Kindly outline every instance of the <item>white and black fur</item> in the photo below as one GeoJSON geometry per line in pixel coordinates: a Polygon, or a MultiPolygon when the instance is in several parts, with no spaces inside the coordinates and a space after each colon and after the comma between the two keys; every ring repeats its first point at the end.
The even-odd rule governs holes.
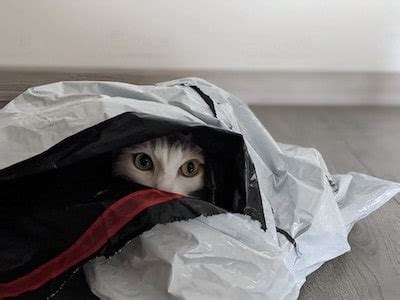
{"type": "Polygon", "coordinates": [[[192,142],[190,136],[177,135],[158,138],[125,148],[121,150],[114,161],[113,170],[115,176],[121,176],[139,184],[178,194],[189,195],[202,189],[205,183],[204,167],[205,159],[201,148],[192,142]],[[147,161],[144,160],[146,166],[148,165],[148,157],[152,160],[153,168],[148,170],[142,170],[135,165],[139,155],[138,165],[142,167],[140,160],[146,157],[147,161]],[[197,173],[193,176],[187,177],[188,169],[191,170],[197,166],[197,173]],[[185,168],[186,172],[181,171],[185,168]]]}

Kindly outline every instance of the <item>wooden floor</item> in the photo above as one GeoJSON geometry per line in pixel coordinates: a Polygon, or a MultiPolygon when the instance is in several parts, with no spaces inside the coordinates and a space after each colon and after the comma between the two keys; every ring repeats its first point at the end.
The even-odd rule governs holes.
{"type": "MultiPolygon", "coordinates": [[[[252,106],[254,110],[268,130],[277,141],[317,148],[323,155],[332,173],[345,173],[351,171],[356,171],[400,182],[400,108],[356,107],[272,107],[252,106]]],[[[352,251],[327,263],[309,277],[301,292],[300,299],[400,299],[400,197],[397,197],[366,219],[356,224],[349,237],[352,251]]],[[[20,73],[0,73],[0,107],[28,87],[59,80],[117,80],[141,83],[151,83],[151,78],[113,76],[97,76],[82,74],[20,73]]],[[[153,78],[155,82],[170,78],[153,78]]]]}

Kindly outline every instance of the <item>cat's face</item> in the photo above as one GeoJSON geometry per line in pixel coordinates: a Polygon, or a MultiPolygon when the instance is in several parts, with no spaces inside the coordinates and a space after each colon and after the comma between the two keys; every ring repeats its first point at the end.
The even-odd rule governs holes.
{"type": "Polygon", "coordinates": [[[204,157],[200,148],[192,143],[187,141],[178,140],[172,141],[166,137],[162,137],[127,148],[123,149],[117,158],[114,164],[114,175],[126,177],[135,182],[143,185],[156,188],[165,191],[179,194],[188,195],[204,187],[204,157]]]}

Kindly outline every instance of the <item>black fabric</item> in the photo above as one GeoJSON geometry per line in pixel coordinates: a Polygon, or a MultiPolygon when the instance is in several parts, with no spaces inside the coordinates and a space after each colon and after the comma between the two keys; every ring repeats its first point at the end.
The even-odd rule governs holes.
{"type": "MultiPolygon", "coordinates": [[[[206,157],[206,187],[202,194],[202,199],[184,198],[149,208],[126,225],[95,254],[109,256],[119,250],[126,242],[157,224],[225,212],[233,212],[247,214],[259,221],[265,230],[265,223],[261,199],[255,170],[241,135],[211,127],[179,122],[138,113],[125,113],[69,137],[41,154],[0,171],[0,282],[8,282],[31,271],[57,255],[73,243],[104,210],[122,196],[145,187],[112,177],[111,167],[114,152],[124,147],[158,137],[178,133],[191,134],[195,143],[203,149],[206,157]]],[[[47,292],[54,292],[71,274],[75,267],[45,286],[47,292]]]]}
{"type": "MultiPolygon", "coordinates": [[[[60,288],[75,276],[74,272],[82,272],[81,268],[83,264],[93,257],[102,255],[109,257],[125,245],[128,241],[158,224],[164,224],[174,221],[191,219],[203,215],[208,216],[227,212],[202,200],[191,198],[183,198],[174,201],[158,205],[147,209],[125,226],[103,246],[101,250],[78,264],[58,277],[37,290],[21,295],[20,299],[42,299],[52,294],[57,293],[56,299],[63,298],[63,295],[71,294],[71,291],[63,291],[67,286],[60,288]]],[[[39,257],[37,256],[32,259],[32,264],[25,264],[19,268],[11,270],[6,270],[6,274],[3,273],[3,277],[10,279],[12,275],[16,278],[40,266],[43,262],[47,261],[49,257],[45,257],[44,253],[48,254],[50,249],[58,253],[74,242],[66,239],[62,241],[59,240],[51,244],[44,244],[38,245],[36,252],[43,255],[39,257]]],[[[115,193],[127,193],[131,189],[131,183],[122,181],[112,185],[109,190],[105,191],[99,199],[99,204],[107,206],[104,202],[109,202],[110,197],[115,197],[115,193]]],[[[55,228],[63,221],[67,223],[72,231],[77,230],[70,226],[70,221],[67,217],[54,224],[50,220],[46,225],[52,229],[55,228]]],[[[84,218],[79,221],[88,225],[92,224],[86,217],[86,213],[82,211],[74,217],[79,218],[84,218]]],[[[86,283],[74,288],[87,292],[86,283]]],[[[46,213],[44,210],[42,218],[46,218],[46,213]]],[[[28,251],[28,247],[23,247],[28,251]]],[[[86,207],[84,210],[91,209],[86,207]]],[[[63,234],[64,239],[67,235],[63,234]]]]}
{"type": "MultiPolygon", "coordinates": [[[[125,113],[83,131],[68,138],[41,154],[0,171],[0,209],[7,208],[10,204],[15,205],[21,200],[25,206],[27,197],[23,195],[28,192],[33,195],[40,194],[41,198],[54,190],[60,193],[77,193],[88,196],[107,186],[111,178],[112,153],[117,149],[158,137],[180,132],[192,135],[194,142],[202,148],[206,156],[208,191],[205,200],[232,212],[242,213],[244,208],[248,206],[262,212],[262,206],[257,179],[253,164],[247,152],[242,136],[222,129],[198,125],[194,125],[143,115],[137,115],[133,113],[125,113]],[[18,187],[29,185],[29,189],[18,187]],[[44,189],[40,183],[47,185],[44,189]]],[[[265,229],[265,221],[261,213],[259,220],[265,229]]],[[[36,203],[35,197],[28,200],[36,203]]]]}

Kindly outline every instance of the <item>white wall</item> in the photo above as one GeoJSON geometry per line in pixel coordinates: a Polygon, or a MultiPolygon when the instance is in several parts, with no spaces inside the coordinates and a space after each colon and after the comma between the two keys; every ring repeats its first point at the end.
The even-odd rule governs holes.
{"type": "Polygon", "coordinates": [[[0,0],[0,67],[28,66],[97,68],[198,69],[323,70],[384,71],[400,71],[400,1],[380,0],[332,0],[328,1],[314,0],[255,0],[251,1],[239,0],[148,0],[144,1],[122,0],[0,0]]]}

